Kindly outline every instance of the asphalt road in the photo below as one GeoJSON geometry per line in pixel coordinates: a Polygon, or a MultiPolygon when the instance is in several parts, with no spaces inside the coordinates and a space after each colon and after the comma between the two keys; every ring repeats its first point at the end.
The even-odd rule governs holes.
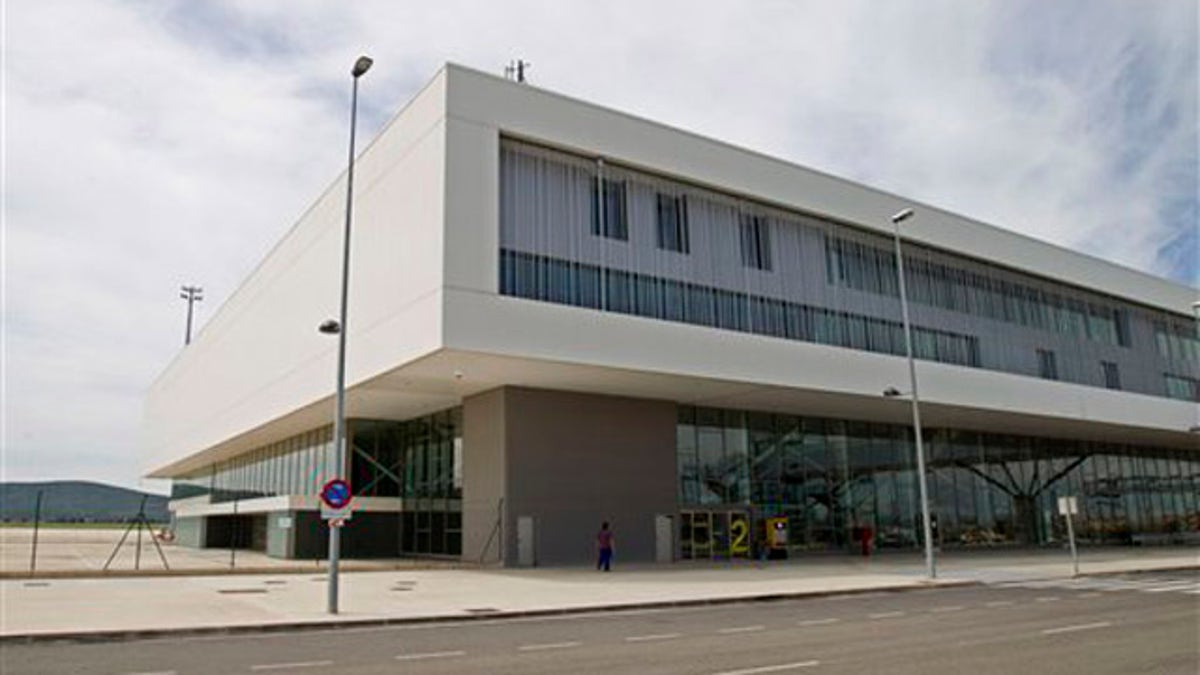
{"type": "Polygon", "coordinates": [[[1200,574],[1192,571],[1056,582],[926,590],[707,607],[410,626],[150,640],[112,643],[49,643],[4,645],[0,659],[0,670],[7,675],[30,673],[283,673],[403,673],[430,674],[511,673],[749,675],[772,673],[972,673],[1200,673],[1200,574]]]}

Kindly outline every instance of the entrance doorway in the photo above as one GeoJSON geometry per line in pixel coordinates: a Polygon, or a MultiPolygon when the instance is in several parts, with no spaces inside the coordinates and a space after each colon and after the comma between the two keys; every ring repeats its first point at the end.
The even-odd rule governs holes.
{"type": "Polygon", "coordinates": [[[725,560],[750,557],[752,546],[752,530],[748,512],[740,510],[718,510],[706,511],[693,510],[680,512],[680,528],[681,560],[725,560]]]}

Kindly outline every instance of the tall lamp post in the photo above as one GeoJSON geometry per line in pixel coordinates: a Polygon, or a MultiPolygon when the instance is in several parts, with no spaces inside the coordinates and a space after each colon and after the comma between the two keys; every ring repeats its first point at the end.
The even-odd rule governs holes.
{"type": "MultiPolygon", "coordinates": [[[[353,187],[358,79],[370,69],[374,60],[364,55],[357,59],[352,69],[352,91],[347,189],[341,279],[339,319],[336,323],[327,321],[321,325],[319,330],[324,333],[336,332],[338,336],[337,374],[336,385],[336,410],[334,424],[334,445],[335,467],[339,478],[346,474],[345,457],[345,371],[347,328],[347,302],[348,294],[353,187]]],[[[339,583],[340,524],[329,526],[328,553],[328,594],[327,611],[331,614],[338,614],[339,583]]]]}
{"type": "MultiPolygon", "coordinates": [[[[914,355],[912,332],[909,314],[899,224],[915,215],[913,209],[907,208],[890,217],[893,224],[895,254],[898,278],[898,282],[910,382],[911,406],[916,453],[919,490],[922,512],[924,549],[927,574],[930,579],[936,579],[936,566],[934,557],[932,535],[932,525],[927,487],[925,458],[920,417],[920,405],[914,355]]],[[[884,395],[894,396],[900,393],[890,388],[884,395]]]]}
{"type": "Polygon", "coordinates": [[[190,344],[192,331],[193,311],[194,302],[203,301],[203,289],[198,286],[193,286],[183,285],[181,288],[180,298],[187,300],[188,308],[185,335],[185,346],[190,344]]]}

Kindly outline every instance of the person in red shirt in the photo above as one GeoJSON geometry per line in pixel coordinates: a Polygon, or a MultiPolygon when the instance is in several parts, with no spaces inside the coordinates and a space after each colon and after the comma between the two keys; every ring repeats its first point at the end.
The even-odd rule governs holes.
{"type": "Polygon", "coordinates": [[[601,528],[596,537],[596,544],[598,552],[598,558],[597,569],[605,572],[609,572],[614,548],[614,538],[613,533],[609,528],[609,523],[606,521],[602,523],[601,528]]]}

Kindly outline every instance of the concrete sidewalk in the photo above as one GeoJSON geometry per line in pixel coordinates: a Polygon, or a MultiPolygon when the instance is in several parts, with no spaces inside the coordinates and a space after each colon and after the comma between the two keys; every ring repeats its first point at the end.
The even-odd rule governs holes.
{"type": "MultiPolygon", "coordinates": [[[[0,639],[112,639],[163,634],[263,630],[330,625],[361,625],[684,605],[846,593],[911,590],[928,587],[920,555],[884,555],[867,561],[845,556],[810,558],[780,563],[725,563],[619,567],[609,575],[581,568],[520,570],[418,570],[345,573],[342,578],[341,615],[325,614],[326,578],[317,574],[30,580],[0,581],[0,639]]],[[[1070,576],[1069,557],[1058,551],[950,553],[941,557],[939,586],[1070,576]]],[[[1087,575],[1200,566],[1200,548],[1147,550],[1124,549],[1084,550],[1080,570],[1087,575]]]]}

